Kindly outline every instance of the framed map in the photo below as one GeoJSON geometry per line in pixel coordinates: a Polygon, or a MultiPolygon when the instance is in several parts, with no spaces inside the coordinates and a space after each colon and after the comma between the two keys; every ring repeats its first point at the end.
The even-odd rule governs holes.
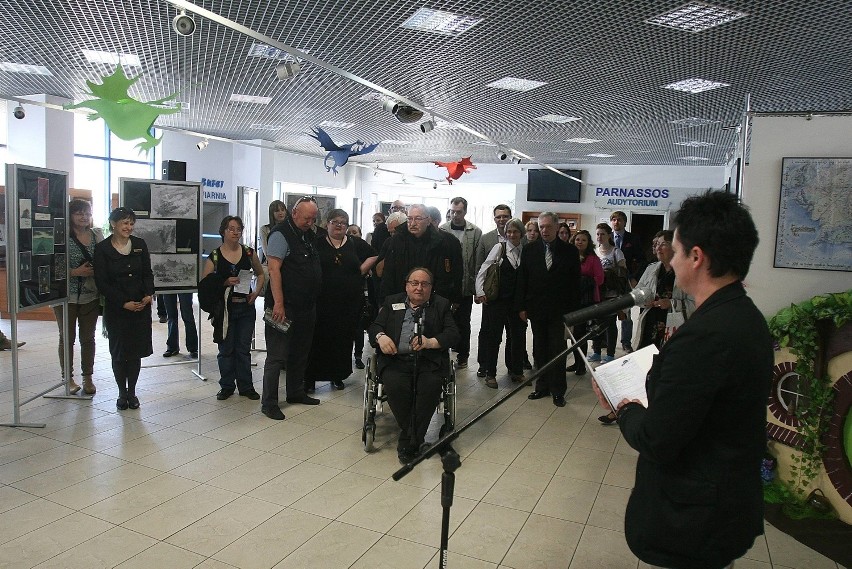
{"type": "Polygon", "coordinates": [[[781,268],[793,268],[817,270],[852,271],[852,166],[852,158],[783,158],[780,197],[774,266],[781,268]]]}

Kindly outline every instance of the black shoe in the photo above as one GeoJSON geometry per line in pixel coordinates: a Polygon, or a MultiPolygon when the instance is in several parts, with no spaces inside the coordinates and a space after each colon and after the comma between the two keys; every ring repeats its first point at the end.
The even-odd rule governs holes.
{"type": "Polygon", "coordinates": [[[634,351],[631,345],[622,345],[623,350],[628,354],[632,353],[634,351]]]}
{"type": "Polygon", "coordinates": [[[129,395],[128,398],[128,407],[131,409],[137,409],[140,407],[140,403],[138,398],[134,395],[129,395]]]}
{"type": "Polygon", "coordinates": [[[334,380],[330,382],[334,388],[338,390],[342,390],[346,387],[345,386],[344,382],[341,380],[334,380]]]}
{"type": "Polygon", "coordinates": [[[180,354],[179,350],[168,350],[164,352],[162,356],[165,358],[171,357],[180,354]]]}
{"type": "Polygon", "coordinates": [[[459,369],[465,369],[468,367],[468,363],[467,358],[462,358],[458,357],[456,363],[456,368],[459,369]]]}
{"type": "Polygon", "coordinates": [[[523,367],[524,370],[532,370],[533,368],[532,364],[528,361],[530,360],[525,360],[523,367]]]}
{"type": "Polygon", "coordinates": [[[315,398],[310,397],[307,395],[303,395],[300,397],[286,398],[286,402],[290,404],[316,405],[320,404],[320,400],[315,398]]]}
{"type": "Polygon", "coordinates": [[[247,398],[250,400],[258,400],[260,399],[260,395],[253,389],[243,392],[242,391],[239,395],[247,398]]]}
{"type": "Polygon", "coordinates": [[[306,387],[305,390],[306,393],[310,394],[315,393],[315,388],[313,387],[306,387]]]}
{"type": "Polygon", "coordinates": [[[550,391],[533,391],[528,395],[528,399],[531,400],[535,400],[540,399],[546,397],[550,395],[550,391]]]}
{"type": "Polygon", "coordinates": [[[404,465],[409,463],[415,458],[416,454],[412,449],[404,448],[406,449],[398,449],[398,458],[400,463],[404,465]]]}
{"type": "Polygon", "coordinates": [[[586,374],[586,367],[584,366],[575,371],[575,375],[580,376],[582,376],[586,374]]]}
{"type": "Polygon", "coordinates": [[[617,417],[614,413],[610,412],[609,414],[598,417],[598,420],[605,425],[611,424],[617,421],[617,417]]]}
{"type": "Polygon", "coordinates": [[[116,406],[118,410],[124,410],[128,409],[128,405],[129,406],[127,397],[121,395],[117,398],[116,402],[116,406]]]}
{"type": "Polygon", "coordinates": [[[189,354],[192,359],[197,359],[198,357],[198,353],[197,351],[193,351],[189,354]]]}
{"type": "Polygon", "coordinates": [[[217,400],[225,400],[229,398],[234,392],[233,390],[229,390],[221,389],[217,394],[216,396],[217,400]]]}
{"type": "Polygon", "coordinates": [[[567,404],[566,403],[564,396],[553,396],[553,401],[555,406],[559,407],[563,407],[567,404]]]}
{"type": "Polygon", "coordinates": [[[360,370],[365,369],[365,365],[361,358],[356,358],[355,361],[355,367],[360,370]]]}
{"type": "Polygon", "coordinates": [[[478,378],[485,378],[487,374],[486,373],[483,369],[480,368],[477,372],[476,374],[478,378]]]}
{"type": "Polygon", "coordinates": [[[168,321],[167,317],[159,317],[159,323],[166,323],[168,321]]]}
{"type": "Polygon", "coordinates": [[[578,367],[578,362],[576,362],[571,365],[566,367],[566,372],[572,372],[577,371],[578,367]]]}
{"type": "Polygon", "coordinates": [[[262,413],[271,419],[276,420],[284,420],[285,416],[281,410],[277,405],[272,407],[262,407],[262,413]]]}

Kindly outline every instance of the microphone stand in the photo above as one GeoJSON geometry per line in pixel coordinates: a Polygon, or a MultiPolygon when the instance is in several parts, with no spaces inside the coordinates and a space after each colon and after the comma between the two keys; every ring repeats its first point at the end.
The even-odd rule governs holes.
{"type": "MultiPolygon", "coordinates": [[[[581,344],[602,333],[607,329],[605,324],[595,323],[589,331],[573,344],[569,346],[542,367],[538,369],[525,381],[516,387],[492,405],[457,429],[446,434],[430,446],[424,449],[410,462],[398,469],[392,476],[393,481],[398,481],[408,474],[420,463],[436,454],[440,454],[443,468],[441,487],[442,520],[439,565],[442,569],[448,567],[448,542],[450,511],[453,503],[455,472],[461,465],[461,460],[457,452],[452,448],[451,443],[464,432],[522,389],[528,386],[541,375],[573,350],[578,349],[581,344]]],[[[417,361],[415,356],[415,371],[417,361]]]]}
{"type": "MultiPolygon", "coordinates": [[[[409,432],[412,440],[417,441],[417,396],[419,380],[420,350],[414,350],[414,361],[412,379],[412,393],[409,428],[409,432]]],[[[423,328],[423,317],[425,308],[425,304],[416,309],[414,316],[415,337],[422,350],[423,328]]]]}

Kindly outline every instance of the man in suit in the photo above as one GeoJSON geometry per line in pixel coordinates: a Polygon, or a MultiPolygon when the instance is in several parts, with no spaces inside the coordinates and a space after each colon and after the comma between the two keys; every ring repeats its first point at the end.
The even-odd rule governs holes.
{"type": "Polygon", "coordinates": [[[449,368],[449,349],[458,343],[460,336],[447,299],[432,293],[433,276],[429,270],[416,267],[405,276],[405,292],[388,296],[368,332],[372,344],[378,348],[377,372],[382,379],[389,404],[401,430],[398,442],[398,458],[403,465],[412,459],[423,442],[432,417],[439,401],[442,384],[442,376],[449,368]],[[412,430],[412,411],[413,385],[416,380],[416,405],[412,430]],[[417,322],[422,322],[422,330],[418,330],[417,322]],[[418,367],[415,378],[415,361],[418,367]]]}
{"type": "MultiPolygon", "coordinates": [[[[579,251],[572,245],[557,238],[559,219],[554,212],[540,213],[538,220],[541,238],[523,247],[516,292],[516,307],[522,320],[530,319],[533,333],[533,357],[537,368],[541,368],[566,348],[563,315],[579,307],[580,275],[579,251]]],[[[527,397],[534,400],[551,395],[555,405],[562,408],[565,404],[565,393],[567,389],[566,368],[567,353],[536,380],[535,390],[527,397]]]]}
{"type": "MultiPolygon", "coordinates": [[[[615,211],[610,216],[610,224],[613,230],[613,238],[616,246],[621,250],[625,257],[628,273],[628,279],[631,286],[635,286],[645,267],[645,261],[638,236],[626,231],[627,215],[622,211],[615,211]]],[[[621,321],[621,340],[622,348],[628,353],[632,352],[633,321],[630,316],[630,311],[626,310],[626,319],[621,321]]]]}
{"type": "Polygon", "coordinates": [[[635,482],[625,515],[626,540],[633,553],[646,563],[669,568],[717,569],[728,566],[752,546],[755,537],[763,533],[763,493],[759,470],[765,449],[765,409],[773,367],[772,340],[764,317],[746,295],[742,282],[747,274],[758,240],[757,230],[747,210],[730,194],[713,191],[686,199],[675,217],[672,264],[678,286],[694,298],[697,309],[662,348],[647,377],[648,409],[636,400],[620,402],[617,421],[626,441],[639,452],[635,482]]]}

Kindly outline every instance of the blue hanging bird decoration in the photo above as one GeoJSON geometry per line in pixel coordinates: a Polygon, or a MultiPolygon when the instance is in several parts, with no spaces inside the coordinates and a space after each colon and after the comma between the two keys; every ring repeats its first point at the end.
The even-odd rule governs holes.
{"type": "Polygon", "coordinates": [[[338,172],[337,168],[345,165],[350,157],[367,154],[373,151],[380,144],[377,143],[369,145],[359,140],[353,143],[344,145],[337,145],[323,129],[317,127],[310,136],[319,141],[321,146],[328,152],[324,160],[324,165],[327,171],[332,171],[336,176],[338,172]],[[331,158],[331,166],[328,165],[331,158]]]}

